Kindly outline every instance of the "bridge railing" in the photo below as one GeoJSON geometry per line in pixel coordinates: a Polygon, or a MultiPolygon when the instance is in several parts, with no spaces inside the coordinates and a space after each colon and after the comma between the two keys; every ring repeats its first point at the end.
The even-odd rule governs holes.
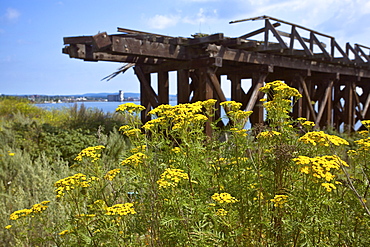
{"type": "Polygon", "coordinates": [[[348,42],[344,49],[336,42],[335,38],[329,35],[321,33],[305,27],[268,16],[259,16],[259,17],[244,19],[230,22],[230,24],[245,21],[249,21],[264,20],[265,24],[263,28],[257,30],[243,35],[238,38],[248,39],[257,35],[262,34],[264,35],[262,47],[258,47],[260,52],[277,52],[283,55],[303,57],[314,60],[318,60],[331,63],[336,63],[352,65],[369,67],[370,57],[370,53],[367,54],[364,50],[370,51],[370,48],[362,45],[356,44],[352,47],[348,42]],[[282,23],[290,26],[290,33],[278,30],[278,28],[282,23]],[[309,37],[306,38],[301,35],[302,30],[309,33],[309,37]],[[329,39],[329,48],[321,39],[329,39]],[[295,49],[297,40],[302,49],[295,49]],[[275,43],[270,38],[270,31],[275,38],[275,43]],[[276,23],[272,23],[269,21],[276,21],[276,23]],[[318,50],[320,52],[314,52],[318,50]]]}

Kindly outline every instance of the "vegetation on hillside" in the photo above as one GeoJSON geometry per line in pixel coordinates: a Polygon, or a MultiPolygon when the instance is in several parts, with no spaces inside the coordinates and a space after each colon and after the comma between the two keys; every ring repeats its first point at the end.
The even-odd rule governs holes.
{"type": "Polygon", "coordinates": [[[121,117],[119,131],[109,124],[119,119],[116,115],[104,118],[90,110],[64,110],[60,112],[47,112],[31,108],[23,112],[16,108],[1,115],[0,139],[4,144],[0,149],[0,168],[2,201],[0,201],[1,221],[4,229],[0,241],[11,246],[363,246],[369,245],[370,219],[368,196],[370,171],[368,167],[370,139],[369,135],[370,121],[362,121],[367,130],[356,133],[350,138],[314,129],[314,123],[302,118],[293,120],[288,116],[294,101],[300,97],[298,91],[279,81],[268,83],[260,90],[266,94],[264,102],[269,125],[248,130],[244,129],[249,116],[254,113],[240,110],[241,104],[233,101],[222,102],[221,106],[225,109],[228,124],[224,129],[217,128],[217,121],[209,122],[214,116],[216,99],[174,106],[162,105],[150,111],[152,120],[143,125],[137,116],[145,107],[133,104],[123,104],[117,110],[121,117]],[[212,136],[205,135],[205,127],[213,129],[212,136]],[[92,124],[100,119],[99,127],[92,124]]]}

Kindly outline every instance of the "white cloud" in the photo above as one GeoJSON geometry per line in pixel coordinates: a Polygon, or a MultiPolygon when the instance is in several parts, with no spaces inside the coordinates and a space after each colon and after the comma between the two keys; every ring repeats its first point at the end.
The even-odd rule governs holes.
{"type": "Polygon", "coordinates": [[[15,21],[19,18],[21,14],[17,9],[11,8],[7,8],[5,15],[5,18],[9,21],[15,21]]]}
{"type": "Polygon", "coordinates": [[[149,19],[148,21],[149,25],[151,28],[160,29],[164,29],[175,25],[178,23],[179,17],[177,16],[171,15],[167,16],[163,15],[155,15],[155,16],[149,19]]]}

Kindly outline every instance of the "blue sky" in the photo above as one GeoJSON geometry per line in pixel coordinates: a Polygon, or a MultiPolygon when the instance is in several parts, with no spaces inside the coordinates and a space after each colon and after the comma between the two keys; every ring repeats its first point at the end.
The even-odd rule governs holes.
{"type": "MultiPolygon", "coordinates": [[[[357,43],[370,46],[370,0],[232,0],[228,1],[214,0],[168,0],[146,1],[107,0],[103,1],[69,0],[0,0],[0,94],[46,94],[53,95],[104,92],[112,93],[121,90],[128,92],[139,92],[139,83],[131,70],[108,82],[100,80],[116,70],[122,64],[105,62],[85,62],[81,60],[73,59],[62,53],[63,37],[71,36],[92,35],[105,31],[111,34],[117,33],[117,27],[133,29],[173,36],[189,37],[193,34],[199,32],[212,34],[221,32],[230,37],[236,37],[264,26],[262,21],[237,23],[229,25],[229,21],[265,15],[270,16],[307,27],[334,37],[343,48],[346,42],[357,43]]],[[[176,93],[175,82],[170,83],[170,93],[176,93]]]]}

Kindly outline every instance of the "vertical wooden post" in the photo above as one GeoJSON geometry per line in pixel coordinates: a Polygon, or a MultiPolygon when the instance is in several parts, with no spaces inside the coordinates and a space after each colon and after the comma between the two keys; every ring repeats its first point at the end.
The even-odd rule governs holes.
{"type": "Polygon", "coordinates": [[[146,108],[145,110],[141,112],[141,119],[143,123],[148,122],[146,121],[150,120],[150,116],[147,115],[153,106],[153,108],[158,106],[158,97],[151,86],[151,78],[150,73],[144,73],[142,68],[139,66],[135,66],[134,69],[135,73],[137,76],[140,82],[140,97],[141,105],[142,105],[146,108]]]}
{"type": "Polygon", "coordinates": [[[252,83],[251,87],[252,93],[250,96],[246,109],[248,111],[252,110],[254,112],[253,113],[250,118],[251,124],[254,125],[258,123],[263,123],[264,119],[263,109],[262,104],[258,101],[263,97],[263,93],[258,90],[263,86],[263,85],[268,74],[269,73],[257,72],[252,74],[252,83]]]}
{"type": "Polygon", "coordinates": [[[349,132],[350,132],[353,130],[354,126],[354,102],[353,104],[354,98],[352,84],[354,82],[350,81],[346,81],[345,88],[345,113],[345,130],[349,132]]]}
{"type": "MultiPolygon", "coordinates": [[[[208,75],[208,67],[203,67],[199,69],[198,68],[199,74],[199,86],[198,84],[199,90],[199,100],[203,101],[205,100],[212,99],[214,98],[214,94],[210,77],[208,75]]],[[[208,136],[210,136],[212,135],[212,129],[209,121],[207,123],[206,121],[205,132],[208,136]]],[[[212,120],[212,119],[210,120],[211,122],[212,120]]]]}
{"type": "Polygon", "coordinates": [[[158,103],[161,104],[168,104],[169,102],[169,76],[168,71],[164,71],[162,72],[158,72],[158,103]]]}
{"type": "Polygon", "coordinates": [[[177,71],[177,94],[178,104],[182,103],[186,103],[190,102],[190,93],[189,74],[189,70],[182,69],[177,71]]]}
{"type": "Polygon", "coordinates": [[[342,83],[341,81],[338,81],[334,84],[333,89],[333,121],[332,119],[333,126],[337,131],[341,130],[339,129],[342,122],[342,118],[341,117],[342,113],[341,108],[342,110],[341,96],[341,92],[340,87],[342,83]]]}
{"type": "Polygon", "coordinates": [[[368,84],[362,86],[363,93],[361,97],[361,103],[363,104],[362,117],[365,120],[369,120],[370,118],[370,85],[368,84]]]}
{"type": "Polygon", "coordinates": [[[294,119],[296,119],[303,116],[303,96],[302,82],[303,78],[301,75],[297,74],[293,77],[292,86],[297,89],[302,96],[302,98],[299,99],[293,107],[293,112],[292,114],[294,119]]]}
{"type": "Polygon", "coordinates": [[[231,82],[231,100],[238,102],[242,102],[242,97],[244,93],[242,88],[241,85],[241,76],[237,74],[230,74],[232,75],[228,75],[228,80],[232,81],[231,82]]]}

